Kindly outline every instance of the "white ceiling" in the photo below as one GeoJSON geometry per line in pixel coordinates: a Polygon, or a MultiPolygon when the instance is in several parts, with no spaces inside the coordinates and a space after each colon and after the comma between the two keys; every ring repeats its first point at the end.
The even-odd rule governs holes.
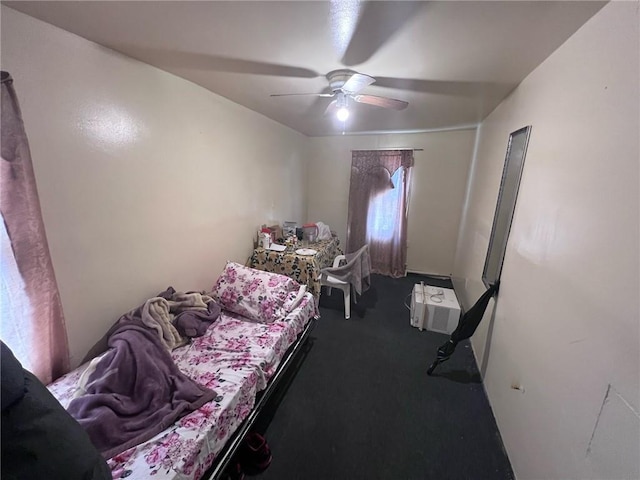
{"type": "Polygon", "coordinates": [[[362,92],[409,101],[409,107],[399,112],[357,103],[345,125],[346,133],[417,131],[468,126],[480,122],[518,83],[606,3],[591,1],[515,1],[367,2],[340,0],[331,2],[319,1],[168,1],[2,2],[10,7],[189,80],[309,136],[342,134],[342,124],[323,112],[331,99],[311,96],[273,97],[269,94],[330,92],[325,74],[333,70],[346,68],[376,77],[376,82],[362,92]]]}

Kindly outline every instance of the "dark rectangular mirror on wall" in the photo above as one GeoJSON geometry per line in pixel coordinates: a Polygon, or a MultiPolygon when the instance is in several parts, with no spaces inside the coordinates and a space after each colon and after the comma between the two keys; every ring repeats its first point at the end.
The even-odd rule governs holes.
{"type": "Polygon", "coordinates": [[[517,196],[530,134],[531,126],[526,126],[511,133],[508,140],[507,149],[500,187],[497,202],[482,279],[487,288],[499,281],[505,254],[510,229],[516,204],[517,196]]]}

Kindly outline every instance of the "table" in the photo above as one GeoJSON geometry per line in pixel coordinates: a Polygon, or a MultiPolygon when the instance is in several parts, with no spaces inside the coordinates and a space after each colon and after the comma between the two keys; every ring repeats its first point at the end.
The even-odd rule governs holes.
{"type": "Polygon", "coordinates": [[[339,246],[339,240],[336,236],[328,240],[322,240],[293,248],[288,247],[287,250],[281,252],[265,249],[261,247],[254,249],[249,261],[249,265],[256,269],[285,275],[297,281],[301,284],[306,284],[309,292],[313,294],[317,300],[320,295],[320,269],[332,266],[334,258],[343,253],[339,246]],[[299,255],[294,252],[299,248],[307,248],[317,250],[316,255],[299,255]]]}

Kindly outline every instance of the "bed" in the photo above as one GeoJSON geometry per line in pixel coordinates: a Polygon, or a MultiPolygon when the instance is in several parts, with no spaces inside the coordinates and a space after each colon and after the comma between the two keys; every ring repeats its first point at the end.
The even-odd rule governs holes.
{"type": "MultiPolygon", "coordinates": [[[[192,339],[190,343],[171,350],[171,357],[180,371],[200,385],[215,391],[215,398],[179,419],[172,425],[155,436],[108,459],[113,478],[144,479],[214,479],[220,476],[254,422],[267,399],[277,386],[280,378],[301,349],[318,315],[313,296],[302,288],[294,292],[299,285],[281,276],[253,270],[230,262],[214,287],[217,292],[216,298],[223,304],[220,316],[208,327],[203,335],[192,339]],[[248,294],[239,301],[232,292],[239,292],[238,283],[247,291],[253,289],[262,280],[271,293],[275,293],[283,302],[295,296],[295,301],[286,313],[268,305],[274,321],[262,322],[247,318],[257,303],[247,303],[248,294]],[[232,311],[227,309],[230,299],[235,303],[231,304],[232,311]],[[229,277],[235,284],[230,287],[229,277]]],[[[49,385],[50,392],[67,408],[76,393],[78,385],[89,364],[85,364],[49,385]]],[[[260,298],[264,305],[264,292],[260,298]]]]}

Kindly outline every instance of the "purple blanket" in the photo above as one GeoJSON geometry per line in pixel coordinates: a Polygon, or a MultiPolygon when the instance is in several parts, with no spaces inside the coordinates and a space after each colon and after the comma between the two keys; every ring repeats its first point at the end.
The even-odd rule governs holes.
{"type": "Polygon", "coordinates": [[[212,301],[207,304],[207,310],[186,310],[176,315],[175,319],[173,323],[180,334],[188,338],[198,337],[204,335],[209,326],[220,316],[221,308],[218,303],[212,301]]]}
{"type": "Polygon", "coordinates": [[[110,349],[99,362],[87,381],[86,394],[71,401],[67,410],[84,428],[97,448],[105,458],[110,458],[127,449],[144,442],[173,424],[177,419],[198,408],[215,397],[215,392],[197,384],[181,372],[174,363],[169,353],[159,340],[158,335],[143,327],[132,323],[125,323],[111,333],[108,342],[110,349]]]}

